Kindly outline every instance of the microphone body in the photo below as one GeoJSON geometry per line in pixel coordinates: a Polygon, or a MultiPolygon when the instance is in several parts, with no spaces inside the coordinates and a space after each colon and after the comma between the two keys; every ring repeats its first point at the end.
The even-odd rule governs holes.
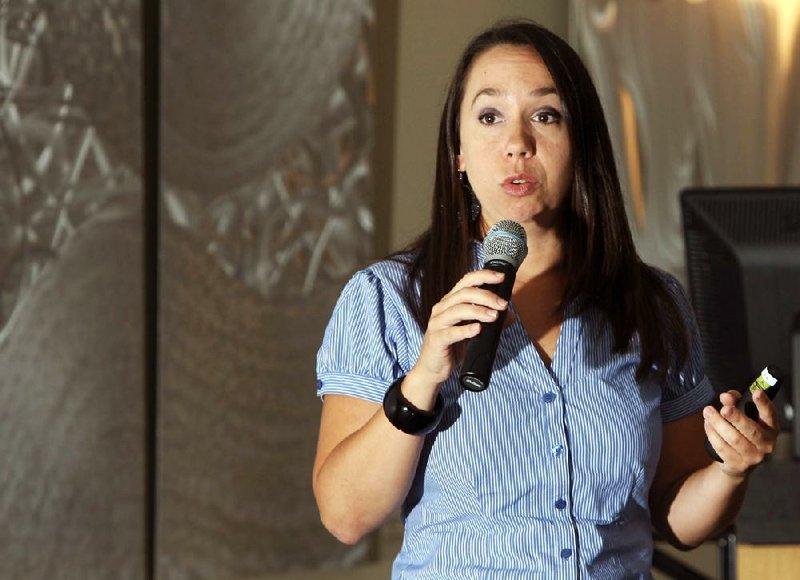
{"type": "MultiPolygon", "coordinates": [[[[503,281],[498,284],[485,284],[481,288],[489,289],[505,300],[510,299],[518,268],[527,255],[527,243],[525,229],[519,224],[510,220],[503,220],[494,224],[487,234],[483,243],[485,260],[483,268],[505,273],[503,281]]],[[[469,342],[458,380],[463,388],[472,391],[483,391],[488,387],[507,310],[502,310],[494,321],[487,323],[481,322],[481,332],[469,342]]]]}
{"type": "MultiPolygon", "coordinates": [[[[469,344],[462,366],[459,379],[462,386],[466,389],[477,392],[485,390],[488,386],[507,310],[502,310],[494,321],[488,323],[481,322],[481,331],[469,344]]],[[[511,295],[516,275],[516,268],[507,262],[495,259],[485,263],[483,268],[505,273],[505,277],[500,284],[485,284],[480,287],[492,291],[502,298],[509,300],[511,295]]]]}

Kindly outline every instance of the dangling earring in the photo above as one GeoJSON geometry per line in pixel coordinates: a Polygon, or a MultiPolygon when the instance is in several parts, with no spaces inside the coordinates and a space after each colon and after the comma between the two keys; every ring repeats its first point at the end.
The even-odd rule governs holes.
{"type": "Polygon", "coordinates": [[[466,172],[462,171],[459,171],[459,180],[469,199],[470,219],[471,222],[475,222],[479,218],[481,210],[480,203],[469,182],[466,172]]]}

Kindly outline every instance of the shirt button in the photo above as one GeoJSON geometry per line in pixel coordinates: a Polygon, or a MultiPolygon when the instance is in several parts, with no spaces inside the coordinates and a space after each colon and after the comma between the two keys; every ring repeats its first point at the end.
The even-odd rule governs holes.
{"type": "Polygon", "coordinates": [[[564,447],[561,445],[557,445],[553,447],[552,447],[551,451],[554,456],[556,457],[560,457],[564,451],[564,447]]]}
{"type": "Polygon", "coordinates": [[[567,503],[564,499],[558,499],[554,504],[557,509],[562,510],[566,507],[567,503]]]}
{"type": "Polygon", "coordinates": [[[563,559],[568,559],[572,554],[572,550],[567,548],[561,550],[560,555],[563,559]]]}
{"type": "Polygon", "coordinates": [[[554,401],[556,397],[555,393],[551,392],[548,392],[541,396],[543,402],[548,403],[550,403],[554,401]]]}

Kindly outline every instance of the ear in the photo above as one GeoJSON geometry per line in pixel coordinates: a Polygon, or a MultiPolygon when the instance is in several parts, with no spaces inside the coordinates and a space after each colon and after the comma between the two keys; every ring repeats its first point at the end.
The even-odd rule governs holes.
{"type": "Polygon", "coordinates": [[[460,152],[457,156],[457,168],[459,172],[463,172],[467,170],[466,169],[463,159],[463,153],[460,152]]]}

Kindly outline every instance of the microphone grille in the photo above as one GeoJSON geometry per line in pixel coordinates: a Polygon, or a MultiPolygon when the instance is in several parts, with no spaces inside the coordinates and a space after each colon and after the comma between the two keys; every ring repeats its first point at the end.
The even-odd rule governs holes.
{"type": "Polygon", "coordinates": [[[518,268],[528,254],[526,232],[520,224],[511,220],[501,220],[492,226],[485,237],[483,244],[485,262],[492,260],[502,260],[518,268]]]}

